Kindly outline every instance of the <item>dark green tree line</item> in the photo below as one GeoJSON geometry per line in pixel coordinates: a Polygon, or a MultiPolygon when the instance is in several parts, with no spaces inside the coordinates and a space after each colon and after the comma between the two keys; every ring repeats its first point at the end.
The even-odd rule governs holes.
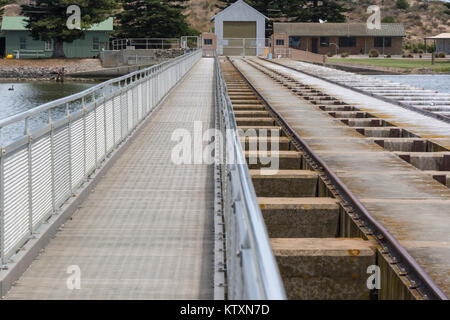
{"type": "Polygon", "coordinates": [[[191,28],[187,22],[185,17],[182,12],[189,0],[176,1],[138,0],[122,0],[123,11],[117,16],[119,25],[115,36],[122,38],[177,38],[181,36],[198,34],[195,30],[191,28]]]}
{"type": "MultiPolygon", "coordinates": [[[[271,19],[268,26],[269,35],[271,32],[271,26],[273,22],[285,21],[294,22],[319,22],[319,19],[326,20],[329,22],[345,22],[346,18],[344,14],[347,10],[345,7],[345,0],[273,0],[269,1],[257,0],[246,0],[247,3],[257,10],[271,19]]],[[[225,0],[217,6],[222,9],[223,9],[237,1],[235,0],[225,0]]]]}

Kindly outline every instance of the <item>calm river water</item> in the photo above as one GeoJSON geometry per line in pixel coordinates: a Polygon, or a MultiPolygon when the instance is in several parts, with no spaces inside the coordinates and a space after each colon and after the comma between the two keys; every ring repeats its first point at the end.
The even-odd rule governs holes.
{"type": "Polygon", "coordinates": [[[71,82],[59,83],[44,81],[32,81],[28,82],[22,82],[10,83],[0,82],[0,120],[8,117],[28,110],[50,101],[62,98],[89,88],[95,85],[97,82],[71,82]],[[12,86],[14,86],[14,91],[8,91],[12,86]]]}
{"type": "MultiPolygon", "coordinates": [[[[0,120],[26,111],[48,102],[62,98],[87,89],[97,84],[99,82],[70,82],[60,83],[45,81],[31,81],[27,82],[0,82],[0,120]],[[13,86],[15,90],[9,90],[13,86]]],[[[2,142],[4,145],[22,134],[24,125],[22,122],[17,124],[9,126],[2,129],[2,142]]],[[[48,122],[45,113],[31,119],[30,124],[32,128],[37,128],[48,122]]],[[[64,110],[54,110],[58,113],[64,115],[64,110]]],[[[55,114],[56,118],[59,115],[55,114]]]]}

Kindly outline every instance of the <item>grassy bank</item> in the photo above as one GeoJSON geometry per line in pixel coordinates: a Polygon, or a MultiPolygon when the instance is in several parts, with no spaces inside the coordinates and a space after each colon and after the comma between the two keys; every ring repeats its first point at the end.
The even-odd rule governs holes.
{"type": "Polygon", "coordinates": [[[431,60],[427,59],[396,59],[374,58],[370,59],[364,58],[330,58],[327,60],[331,63],[343,63],[359,65],[365,65],[379,67],[407,69],[404,71],[412,71],[415,69],[430,69],[434,72],[445,73],[450,73],[450,59],[443,59],[436,60],[434,65],[431,65],[431,60]]]}

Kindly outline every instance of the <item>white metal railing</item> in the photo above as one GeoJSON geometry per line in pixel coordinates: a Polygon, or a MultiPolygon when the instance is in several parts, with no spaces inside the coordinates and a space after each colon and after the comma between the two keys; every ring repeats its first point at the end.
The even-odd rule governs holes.
{"type": "Polygon", "coordinates": [[[240,141],[232,106],[217,55],[215,55],[215,81],[216,85],[215,96],[216,107],[219,109],[220,129],[224,142],[220,151],[221,155],[222,190],[223,208],[226,236],[226,253],[227,293],[228,299],[239,299],[260,300],[264,299],[277,300],[286,299],[284,288],[275,258],[272,251],[263,217],[261,212],[240,141]]]}
{"type": "Polygon", "coordinates": [[[274,57],[272,58],[291,58],[291,49],[289,48],[275,48],[274,51],[274,57]]]}
{"type": "Polygon", "coordinates": [[[137,49],[180,49],[181,47],[180,38],[128,38],[124,39],[116,39],[111,41],[110,50],[123,50],[128,48],[137,49]]]}
{"type": "Polygon", "coordinates": [[[14,50],[13,52],[15,55],[16,59],[18,59],[26,57],[26,56],[31,57],[37,58],[40,57],[45,57],[45,51],[43,50],[28,50],[22,49],[20,50],[14,50]]]}
{"type": "Polygon", "coordinates": [[[5,265],[43,223],[53,215],[58,214],[62,205],[68,201],[103,163],[152,111],[175,85],[203,55],[200,49],[161,64],[102,83],[80,93],[42,105],[28,111],[0,121],[0,133],[8,135],[8,142],[0,141],[0,265],[5,265]]]}

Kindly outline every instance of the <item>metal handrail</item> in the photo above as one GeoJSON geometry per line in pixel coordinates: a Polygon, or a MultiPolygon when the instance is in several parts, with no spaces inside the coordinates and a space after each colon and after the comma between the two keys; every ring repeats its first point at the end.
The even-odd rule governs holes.
{"type": "Polygon", "coordinates": [[[154,46],[164,48],[165,45],[170,45],[174,44],[177,48],[181,48],[181,43],[179,38],[125,38],[121,39],[115,39],[111,41],[112,50],[117,50],[126,49],[127,46],[144,46],[148,49],[152,49],[148,46],[154,46]]]}
{"type": "Polygon", "coordinates": [[[61,207],[79,191],[90,178],[121,145],[134,133],[137,128],[153,111],[180,80],[202,56],[201,49],[158,65],[107,81],[81,92],[43,105],[0,121],[0,132],[8,126],[12,126],[24,122],[24,132],[16,139],[6,145],[0,147],[0,266],[5,265],[9,260],[36,232],[50,217],[60,213],[61,207]],[[42,113],[48,117],[40,127],[35,129],[30,126],[31,117],[42,113]],[[81,101],[78,110],[71,110],[70,104],[81,101]],[[52,111],[58,111],[64,115],[57,119],[52,116],[52,111]]]}
{"type": "Polygon", "coordinates": [[[164,68],[166,69],[191,55],[198,54],[199,50],[185,55],[180,56],[157,65],[133,72],[123,76],[106,81],[82,91],[63,98],[51,101],[34,108],[0,120],[0,129],[1,129],[15,122],[25,120],[25,119],[37,114],[62,105],[68,103],[78,100],[81,98],[102,90],[107,87],[133,78],[136,76],[148,75],[164,68]]]}
{"type": "Polygon", "coordinates": [[[271,248],[268,235],[247,165],[240,140],[231,102],[218,58],[215,54],[216,81],[218,88],[216,89],[217,101],[221,104],[223,128],[232,134],[226,138],[225,149],[226,158],[223,170],[228,173],[225,197],[225,223],[227,243],[227,269],[228,299],[275,300],[282,300],[286,299],[285,291],[274,255],[271,248]]]}

